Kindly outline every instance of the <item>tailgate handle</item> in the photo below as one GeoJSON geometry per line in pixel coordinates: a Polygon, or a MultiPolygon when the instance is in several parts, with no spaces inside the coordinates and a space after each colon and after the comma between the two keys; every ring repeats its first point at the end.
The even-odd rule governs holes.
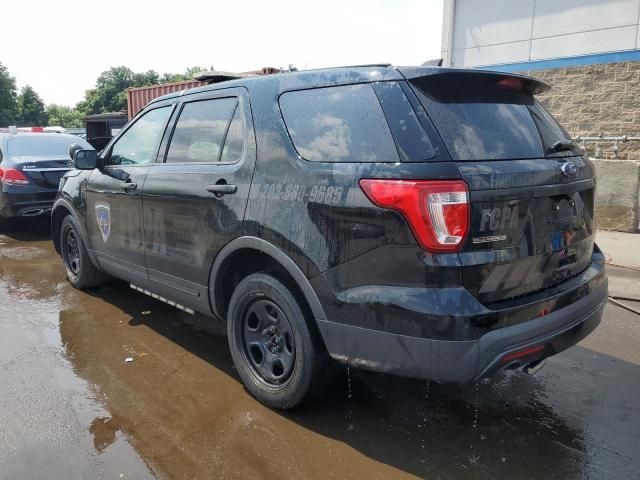
{"type": "Polygon", "coordinates": [[[232,184],[220,183],[207,186],[207,192],[213,193],[217,196],[221,196],[225,194],[233,194],[237,192],[237,186],[232,184]]]}

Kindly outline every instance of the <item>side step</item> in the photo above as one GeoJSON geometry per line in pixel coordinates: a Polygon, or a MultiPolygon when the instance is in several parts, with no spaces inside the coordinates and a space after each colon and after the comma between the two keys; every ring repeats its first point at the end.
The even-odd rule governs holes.
{"type": "Polygon", "coordinates": [[[130,283],[131,288],[147,295],[153,298],[161,301],[177,308],[188,313],[193,315],[195,313],[193,309],[184,306],[152,292],[146,289],[144,289],[134,284],[130,283]]]}

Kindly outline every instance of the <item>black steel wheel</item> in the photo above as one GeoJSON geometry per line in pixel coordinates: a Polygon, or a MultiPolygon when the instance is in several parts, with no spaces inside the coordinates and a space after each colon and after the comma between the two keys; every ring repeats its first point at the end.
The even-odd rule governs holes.
{"type": "Polygon", "coordinates": [[[75,287],[81,289],[95,287],[103,284],[108,280],[108,276],[96,267],[92,262],[87,253],[84,242],[81,235],[81,231],[73,217],[69,215],[64,218],[61,224],[60,231],[60,252],[66,271],[69,282],[75,287]]]}
{"type": "Polygon", "coordinates": [[[280,385],[290,377],[295,364],[295,347],[293,330],[286,315],[280,307],[269,299],[256,299],[248,305],[242,315],[242,322],[238,323],[242,330],[241,334],[245,353],[254,372],[261,377],[264,381],[274,385],[280,385]]]}
{"type": "Polygon", "coordinates": [[[65,257],[65,263],[73,275],[76,276],[80,273],[80,266],[81,258],[77,235],[74,229],[70,228],[67,232],[65,244],[63,250],[65,257]]]}
{"type": "Polygon", "coordinates": [[[285,284],[268,273],[254,273],[242,280],[235,289],[230,301],[227,319],[227,327],[230,349],[238,374],[249,391],[259,400],[268,406],[280,409],[292,408],[315,397],[325,389],[328,383],[328,369],[330,360],[313,320],[306,315],[299,301],[285,284]]]}

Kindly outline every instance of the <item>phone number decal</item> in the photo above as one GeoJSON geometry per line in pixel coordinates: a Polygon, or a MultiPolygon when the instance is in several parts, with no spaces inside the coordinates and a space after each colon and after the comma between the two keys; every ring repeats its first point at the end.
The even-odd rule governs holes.
{"type": "Polygon", "coordinates": [[[300,202],[305,201],[332,204],[338,204],[342,202],[344,187],[340,186],[335,187],[333,186],[315,185],[309,188],[305,186],[297,184],[279,184],[264,184],[260,185],[257,195],[258,199],[282,201],[296,201],[300,202]]]}

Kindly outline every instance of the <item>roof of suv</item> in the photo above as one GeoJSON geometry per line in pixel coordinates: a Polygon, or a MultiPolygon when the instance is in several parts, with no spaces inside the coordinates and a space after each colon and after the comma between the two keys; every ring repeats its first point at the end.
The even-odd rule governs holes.
{"type": "Polygon", "coordinates": [[[517,74],[471,69],[459,69],[429,66],[420,66],[398,67],[385,64],[377,65],[349,66],[289,72],[237,79],[171,93],[152,100],[150,104],[189,94],[236,87],[245,87],[249,88],[253,85],[271,83],[277,84],[277,90],[281,92],[299,89],[324,87],[338,85],[384,81],[402,80],[431,75],[454,74],[471,74],[521,78],[528,82],[536,92],[550,88],[545,84],[533,78],[517,74]]]}

